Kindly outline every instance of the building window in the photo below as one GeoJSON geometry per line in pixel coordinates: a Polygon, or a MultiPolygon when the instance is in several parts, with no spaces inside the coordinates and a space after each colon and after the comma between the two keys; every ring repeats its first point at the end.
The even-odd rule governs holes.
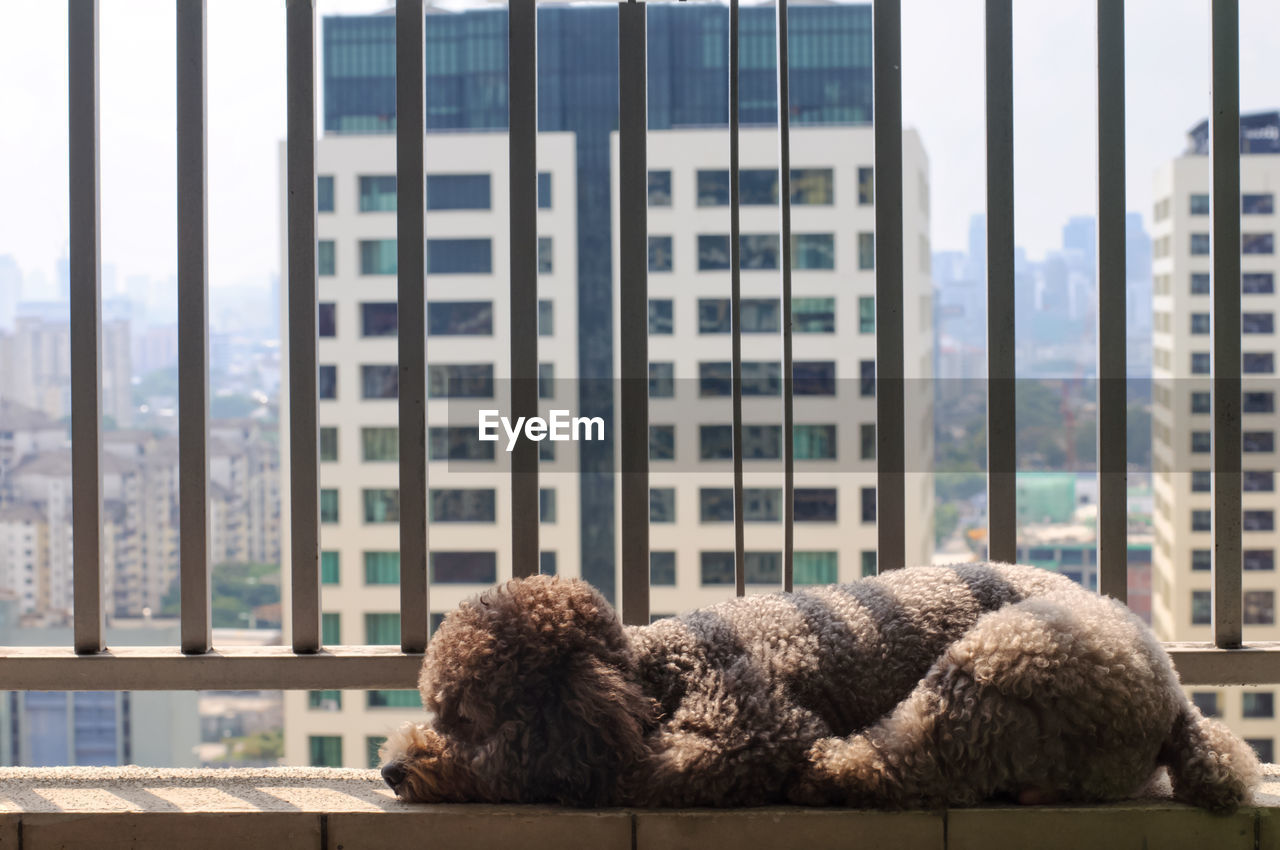
{"type": "Polygon", "coordinates": [[[1251,272],[1242,274],[1242,294],[1273,294],[1275,290],[1274,285],[1274,274],[1270,272],[1251,272]]]}
{"type": "MultiPolygon", "coordinates": [[[[746,488],[744,492],[743,518],[747,522],[775,522],[781,520],[782,502],[782,488],[746,488]]],[[[700,508],[700,521],[704,523],[734,522],[733,490],[729,488],[701,488],[699,492],[700,508]]]]}
{"type": "Polygon", "coordinates": [[[1207,194],[1196,193],[1190,195],[1189,212],[1192,215],[1210,215],[1210,196],[1207,194]]]}
{"type": "Polygon", "coordinates": [[[400,556],[398,551],[367,551],[363,553],[364,571],[364,584],[369,585],[397,585],[400,580],[400,556]]]}
{"type": "Polygon", "coordinates": [[[859,360],[859,394],[863,397],[875,397],[875,383],[876,377],[875,360],[859,360]]]}
{"type": "Polygon", "coordinates": [[[1206,295],[1210,294],[1210,275],[1207,273],[1192,273],[1190,276],[1190,294],[1195,295],[1206,295]]]}
{"type": "Polygon", "coordinates": [[[434,398],[493,398],[493,363],[479,363],[477,364],[440,364],[428,365],[428,396],[434,398]]]}
{"type": "Polygon", "coordinates": [[[1191,527],[1192,531],[1201,531],[1206,532],[1211,530],[1211,512],[1206,509],[1191,510],[1191,527]]]}
{"type": "MultiPolygon", "coordinates": [[[[740,301],[742,333],[777,333],[780,328],[780,301],[775,298],[747,298],[740,301]]],[[[730,333],[732,328],[731,303],[729,299],[708,298],[698,300],[699,334],[730,333]]]]}
{"type": "Polygon", "coordinates": [[[860,459],[865,460],[875,460],[877,451],[876,429],[874,423],[860,423],[860,459]]]}
{"type": "Polygon", "coordinates": [[[835,298],[795,298],[792,302],[792,328],[794,333],[834,333],[836,325],[835,318],[835,298]]]}
{"type": "Polygon", "coordinates": [[[1211,592],[1207,590],[1193,590],[1191,594],[1191,625],[1210,625],[1212,621],[1212,603],[1211,592]]]}
{"type": "Polygon", "coordinates": [[[334,276],[336,272],[335,241],[331,240],[319,240],[317,244],[317,276],[334,276]]]}
{"type": "Polygon", "coordinates": [[[395,175],[381,175],[377,176],[360,176],[358,180],[359,186],[359,212],[395,212],[397,208],[397,179],[395,175]]]}
{"type": "Polygon", "coordinates": [[[874,296],[860,296],[858,300],[859,324],[859,333],[866,334],[875,334],[875,301],[874,296]]]}
{"type": "Polygon", "coordinates": [[[1211,318],[1209,313],[1192,313],[1190,316],[1190,333],[1196,335],[1209,334],[1211,331],[1211,318]]]}
{"type": "Polygon", "coordinates": [[[341,710],[341,701],[342,692],[338,690],[308,691],[308,710],[333,712],[341,710]]]}
{"type": "Polygon", "coordinates": [[[858,201],[859,205],[870,205],[874,204],[874,167],[862,166],[857,169],[858,195],[858,201]]]}
{"type": "Polygon", "coordinates": [[[837,493],[835,488],[796,488],[794,492],[794,518],[796,522],[835,522],[837,518],[837,493]]]}
{"type": "Polygon", "coordinates": [[[836,391],[836,365],[834,361],[795,361],[793,365],[793,391],[795,395],[834,396],[836,391]]]}
{"type": "Polygon", "coordinates": [[[1275,567],[1274,550],[1270,549],[1246,549],[1243,553],[1243,568],[1247,571],[1274,571],[1275,567]]]}
{"type": "Polygon", "coordinates": [[[336,551],[322,551],[320,557],[320,563],[321,581],[322,585],[336,585],[340,583],[340,553],[336,551]]]}
{"type": "Polygon", "coordinates": [[[431,426],[428,433],[429,455],[430,460],[465,461],[493,461],[495,456],[495,441],[479,441],[477,428],[469,426],[431,426]]]}
{"type": "Polygon", "coordinates": [[[656,236],[650,235],[648,239],[648,268],[650,272],[671,272],[673,267],[673,243],[671,235],[660,235],[656,236]]]}
{"type": "Polygon", "coordinates": [[[833,424],[803,424],[793,426],[793,455],[795,460],[834,460],[837,456],[837,426],[833,424]]]}
{"type": "Polygon", "coordinates": [[[1269,453],[1274,452],[1274,433],[1270,431],[1244,431],[1242,435],[1242,451],[1249,453],[1269,453]]]}
{"type": "Polygon", "coordinates": [[[668,335],[673,333],[673,303],[671,299],[648,299],[648,323],[650,335],[668,335]]]}
{"type": "Polygon", "coordinates": [[[1211,412],[1211,393],[1204,391],[1192,391],[1190,398],[1191,413],[1196,414],[1206,414],[1211,412]]]}
{"type": "Polygon", "coordinates": [[[394,523],[399,521],[399,494],[398,489],[375,488],[376,489],[363,489],[364,523],[394,523]]]}
{"type": "Polygon", "coordinates": [[[1256,755],[1261,762],[1269,764],[1273,762],[1274,751],[1273,738],[1246,738],[1244,742],[1254,749],[1256,755]]]}
{"type": "Polygon", "coordinates": [[[395,336],[398,331],[397,306],[395,302],[369,302],[360,304],[361,312],[361,336],[368,337],[395,336]]]}
{"type": "Polygon", "coordinates": [[[1247,492],[1274,492],[1274,472],[1270,470],[1244,470],[1242,480],[1242,491],[1247,492]]]}
{"type": "Polygon", "coordinates": [[[793,555],[793,584],[797,586],[833,584],[838,581],[838,551],[796,551],[793,555]]]}
{"type": "Polygon", "coordinates": [[[1242,517],[1243,531],[1274,531],[1274,511],[1269,510],[1244,510],[1242,517]]]}
{"type": "Polygon", "coordinates": [[[1211,370],[1210,354],[1206,352],[1195,352],[1191,354],[1191,364],[1190,368],[1192,374],[1209,374],[1211,370]]]}
{"type": "Polygon", "coordinates": [[[675,460],[675,425],[649,425],[649,457],[650,461],[675,460]]]}
{"type": "Polygon", "coordinates": [[[650,488],[650,523],[670,523],[675,522],[675,488],[650,488]]]}
{"type": "Polygon", "coordinates": [[[875,245],[874,234],[867,232],[860,232],[858,235],[858,267],[862,270],[870,270],[874,269],[875,245]]]}
{"type": "Polygon", "coordinates": [[[367,645],[394,645],[400,643],[400,613],[364,613],[365,633],[365,640],[367,645]]]}
{"type": "Polygon", "coordinates": [[[1206,256],[1210,254],[1210,235],[1207,233],[1192,233],[1190,237],[1190,251],[1191,255],[1199,255],[1206,256]]]}
{"type": "Polygon", "coordinates": [[[1272,413],[1275,409],[1274,393],[1269,391],[1247,391],[1242,394],[1242,412],[1247,413],[1272,413]]]}
{"type": "Polygon", "coordinates": [[[864,523],[876,523],[876,489],[873,487],[864,487],[860,489],[861,501],[861,521],[864,523]]]}
{"type": "Polygon", "coordinates": [[[791,173],[790,192],[792,205],[832,205],[834,201],[834,173],[832,168],[792,168],[791,173]]]}
{"type": "Polygon", "coordinates": [[[780,243],[778,234],[741,234],[740,239],[740,268],[744,270],[772,270],[780,268],[779,261],[780,243]]]}
{"type": "Polygon", "coordinates": [[[670,362],[649,362],[649,398],[674,398],[674,364],[670,362]]]}
{"type": "Polygon", "coordinates": [[[697,238],[698,250],[698,271],[718,271],[730,269],[730,254],[729,235],[715,235],[700,234],[697,238]]]}
{"type": "Polygon", "coordinates": [[[1212,562],[1212,554],[1210,549],[1193,549],[1191,552],[1191,569],[1194,571],[1207,571],[1211,570],[1212,562]]]}
{"type": "Polygon", "coordinates": [[[336,305],[331,302],[320,302],[317,306],[317,335],[321,338],[331,338],[336,336],[336,305]]]}
{"type": "Polygon", "coordinates": [[[394,364],[367,364],[361,366],[361,376],[362,398],[367,400],[394,399],[398,398],[398,366],[394,364]]]}
{"type": "Polygon", "coordinates": [[[327,645],[337,645],[341,644],[341,615],[338,613],[331,613],[327,612],[322,614],[322,644],[327,645]]]}
{"type": "Polygon", "coordinates": [[[308,737],[310,766],[315,767],[342,767],[342,736],[319,736],[313,735],[308,737]]]}
{"type": "Polygon", "coordinates": [[[395,239],[384,239],[380,240],[359,240],[360,262],[360,275],[396,275],[398,266],[397,243],[395,239]]]}
{"type": "Polygon", "coordinates": [[[1242,233],[1242,253],[1248,255],[1271,255],[1275,253],[1274,246],[1274,233],[1242,233]]]}
{"type": "Polygon", "coordinates": [[[861,552],[861,577],[872,577],[878,574],[877,553],[875,550],[865,550],[861,552]]]}
{"type": "Polygon", "coordinates": [[[552,207],[552,175],[548,172],[539,172],[537,176],[537,204],[539,209],[548,209],[552,207]]]}
{"type": "Polygon", "coordinates": [[[495,491],[491,489],[431,489],[429,494],[430,500],[429,520],[435,522],[495,523],[496,509],[495,491]]]}
{"type": "Polygon", "coordinates": [[[779,199],[778,182],[778,171],[770,169],[741,169],[739,173],[740,197],[740,205],[776,205],[779,199]]]}
{"type": "Polygon", "coordinates": [[[553,271],[553,239],[549,236],[539,236],[537,243],[538,269],[538,274],[551,274],[553,271]]]}
{"type": "Polygon", "coordinates": [[[334,191],[334,179],[332,175],[318,175],[316,201],[318,213],[333,213],[335,208],[334,191]]]}
{"type": "Polygon", "coordinates": [[[1246,215],[1258,214],[1263,215],[1269,215],[1275,213],[1274,198],[1273,193],[1244,193],[1242,197],[1242,213],[1246,215]]]}
{"type": "Polygon", "coordinates": [[[338,433],[336,427],[326,426],[319,428],[318,438],[319,448],[319,461],[324,462],[336,462],[338,458],[338,433]]]}
{"type": "Polygon", "coordinates": [[[700,552],[700,577],[702,585],[731,585],[735,583],[734,562],[734,552],[718,552],[700,552]]]}
{"type": "Polygon", "coordinates": [[[387,741],[386,736],[366,736],[367,767],[371,769],[379,768],[381,764],[381,757],[380,753],[382,745],[387,741]]]}
{"type": "Polygon", "coordinates": [[[539,553],[539,574],[551,576],[555,576],[558,571],[557,554],[555,551],[545,550],[539,553]]]}
{"type": "Polygon", "coordinates": [[[1242,317],[1242,332],[1246,334],[1272,334],[1274,330],[1273,312],[1243,312],[1242,317]]]}
{"type": "Polygon", "coordinates": [[[322,488],[319,493],[320,519],[321,523],[331,524],[339,522],[339,511],[338,490],[331,488],[322,488]]]}
{"type": "Polygon", "coordinates": [[[548,299],[540,299],[538,302],[538,336],[546,337],[553,336],[555,327],[554,318],[554,306],[552,301],[548,299]]]}
{"type": "Polygon", "coordinates": [[[648,206],[653,207],[670,207],[672,203],[672,195],[671,172],[667,170],[648,170],[648,206]]]}
{"type": "Polygon", "coordinates": [[[430,554],[430,579],[433,583],[450,584],[493,584],[497,579],[496,553],[491,551],[437,551],[430,554]]]}
{"type": "Polygon", "coordinates": [[[491,179],[489,174],[428,174],[426,180],[426,209],[431,210],[487,210],[491,208],[491,179]]]}
{"type": "Polygon", "coordinates": [[[1247,625],[1275,625],[1274,590],[1245,590],[1244,595],[1243,623],[1247,625]]]}
{"type": "Polygon", "coordinates": [[[1191,473],[1191,492],[1211,492],[1211,474],[1209,470],[1193,470],[1191,473]]]}
{"type": "Polygon", "coordinates": [[[492,240],[488,238],[455,238],[451,239],[427,239],[427,273],[432,274],[490,274],[492,270],[492,240]]]}
{"type": "Polygon", "coordinates": [[[489,301],[430,301],[427,306],[427,315],[428,335],[490,336],[493,332],[493,303],[489,301]]]}
{"type": "Polygon", "coordinates": [[[676,586],[676,553],[672,551],[650,551],[650,584],[658,586],[676,586]]]}
{"type": "Polygon", "coordinates": [[[1242,372],[1250,374],[1274,374],[1274,352],[1244,352],[1242,359],[1242,372]]]}
{"type": "Polygon", "coordinates": [[[1215,691],[1196,691],[1191,693],[1191,698],[1193,703],[1203,716],[1213,718],[1220,717],[1221,715],[1219,704],[1219,694],[1215,691]]]}
{"type": "Polygon", "coordinates": [[[730,183],[728,170],[698,170],[696,174],[697,194],[697,207],[730,205],[730,183]]]}
{"type": "Polygon", "coordinates": [[[744,553],[744,578],[746,584],[780,584],[782,579],[782,561],[781,552],[771,551],[767,552],[749,551],[744,553]]]}
{"type": "Polygon", "coordinates": [[[1209,431],[1193,431],[1191,434],[1191,451],[1194,453],[1207,453],[1211,451],[1211,436],[1209,431]]]}
{"type": "Polygon", "coordinates": [[[539,488],[539,522],[545,524],[553,524],[557,522],[557,491],[553,488],[539,488]]]}
{"type": "Polygon", "coordinates": [[[1274,692],[1267,691],[1265,692],[1246,692],[1242,694],[1242,715],[1246,718],[1271,718],[1275,717],[1274,704],[1274,692]]]}
{"type": "Polygon", "coordinates": [[[834,234],[825,233],[792,234],[792,268],[799,270],[834,270],[834,234]]]}
{"type": "Polygon", "coordinates": [[[555,395],[555,372],[554,363],[539,363],[538,368],[538,395],[540,399],[552,399],[555,395]]]}

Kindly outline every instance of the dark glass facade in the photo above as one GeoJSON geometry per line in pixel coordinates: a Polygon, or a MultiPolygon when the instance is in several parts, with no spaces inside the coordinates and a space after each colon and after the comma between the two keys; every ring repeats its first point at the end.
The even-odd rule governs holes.
{"type": "MultiPolygon", "coordinates": [[[[576,133],[578,266],[579,415],[612,417],[612,233],[609,135],[618,127],[617,10],[608,6],[550,6],[538,9],[538,129],[576,133]]],[[[673,4],[648,8],[648,104],[650,129],[726,125],[728,118],[728,7],[673,4]]],[[[795,5],[790,8],[790,108],[792,125],[869,123],[872,117],[871,14],[870,5],[795,5]]],[[[426,15],[426,130],[503,130],[507,124],[507,14],[502,8],[426,15]]],[[[394,16],[327,17],[322,25],[324,128],[328,133],[389,133],[395,130],[394,16]]],[[[581,443],[581,573],[611,599],[615,599],[613,443],[610,439],[581,443]]],[[[740,119],[743,125],[776,124],[776,73],[773,8],[755,7],[740,10],[740,119]]]]}

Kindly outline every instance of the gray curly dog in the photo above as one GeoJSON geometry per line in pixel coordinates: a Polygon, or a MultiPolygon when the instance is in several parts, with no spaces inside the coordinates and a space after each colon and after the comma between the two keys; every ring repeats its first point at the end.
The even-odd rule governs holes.
{"type": "Polygon", "coordinates": [[[506,582],[449,613],[428,649],[419,682],[429,721],[404,725],[384,744],[382,776],[403,800],[422,802],[554,802],[577,806],[750,806],[782,802],[896,808],[972,805],[996,797],[1030,803],[1119,800],[1139,793],[1162,767],[1168,769],[1176,798],[1214,811],[1227,812],[1246,801],[1261,772],[1253,751],[1219,722],[1204,718],[1184,695],[1167,655],[1148,628],[1122,605],[1083,589],[1064,577],[1031,567],[993,564],[910,568],[846,584],[736,599],[643,627],[624,627],[603,597],[585,582],[543,576],[506,582]]]}

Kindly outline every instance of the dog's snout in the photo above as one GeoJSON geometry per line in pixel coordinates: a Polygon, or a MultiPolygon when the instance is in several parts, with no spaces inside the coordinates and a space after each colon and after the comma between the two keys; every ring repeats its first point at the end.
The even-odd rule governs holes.
{"type": "Polygon", "coordinates": [[[397,762],[390,762],[382,767],[381,774],[388,786],[395,790],[402,784],[406,776],[406,772],[402,765],[397,762]]]}

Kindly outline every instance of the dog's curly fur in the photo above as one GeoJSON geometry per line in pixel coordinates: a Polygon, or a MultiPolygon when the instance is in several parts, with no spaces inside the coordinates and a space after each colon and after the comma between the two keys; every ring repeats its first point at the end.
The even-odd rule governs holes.
{"type": "Polygon", "coordinates": [[[1028,802],[1116,800],[1133,795],[1167,766],[1177,798],[1216,811],[1230,811],[1247,798],[1261,771],[1251,748],[1189,703],[1159,641],[1125,606],[1084,590],[1064,577],[1030,567],[995,564],[911,568],[843,585],[737,599],[645,627],[623,627],[604,598],[584,581],[545,577],[511,581],[479,596],[448,615],[428,649],[419,684],[430,722],[403,726],[383,747],[383,776],[403,800],[425,802],[556,802],[573,805],[744,806],[783,802],[896,808],[972,804],[999,796],[1028,802]]]}

